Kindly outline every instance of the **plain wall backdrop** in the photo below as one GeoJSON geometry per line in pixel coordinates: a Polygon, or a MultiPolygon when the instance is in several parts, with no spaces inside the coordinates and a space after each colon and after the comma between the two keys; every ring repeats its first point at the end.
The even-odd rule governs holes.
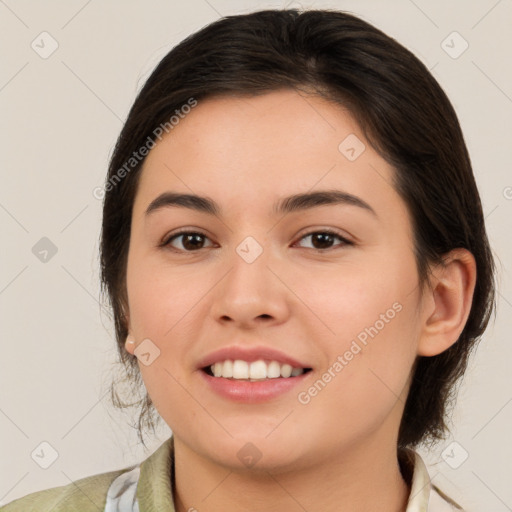
{"type": "MultiPolygon", "coordinates": [[[[299,2],[259,2],[251,0],[129,1],[68,0],[56,1],[0,0],[0,32],[1,36],[0,100],[2,133],[0,207],[1,240],[0,295],[1,364],[0,369],[0,504],[42,489],[67,484],[82,477],[126,467],[144,459],[171,434],[164,422],[145,452],[129,422],[132,418],[115,410],[107,397],[116,358],[113,327],[100,306],[98,250],[102,205],[92,191],[104,182],[109,156],[136,93],[161,57],[182,39],[221,16],[262,9],[301,6],[299,2]]],[[[484,208],[489,236],[498,263],[499,287],[497,317],[484,336],[461,387],[454,413],[451,437],[430,452],[421,448],[434,482],[470,510],[512,511],[511,460],[512,387],[510,378],[512,310],[511,262],[512,172],[512,71],[510,66],[512,5],[511,0],[390,0],[302,1],[303,8],[333,8],[352,12],[380,28],[415,53],[424,62],[447,93],[458,114],[469,150],[484,208]]]]}

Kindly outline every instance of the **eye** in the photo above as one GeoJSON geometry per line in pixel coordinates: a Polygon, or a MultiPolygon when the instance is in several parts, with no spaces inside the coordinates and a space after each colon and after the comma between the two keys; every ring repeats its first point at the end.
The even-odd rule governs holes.
{"type": "MultiPolygon", "coordinates": [[[[193,231],[182,231],[172,235],[164,241],[161,245],[165,247],[169,247],[178,252],[192,252],[206,248],[204,245],[204,240],[209,240],[207,236],[202,233],[193,231]],[[181,243],[181,247],[177,247],[172,243],[177,239],[182,239],[181,243]]],[[[353,243],[334,231],[330,230],[321,230],[319,231],[313,231],[304,235],[300,239],[301,241],[311,237],[311,240],[313,245],[312,249],[322,251],[330,249],[335,239],[342,241],[338,246],[349,245],[353,245],[353,243]]]]}
{"type": "Polygon", "coordinates": [[[301,237],[300,240],[303,240],[310,237],[313,245],[312,249],[321,250],[330,249],[334,239],[339,239],[342,243],[337,245],[343,246],[344,245],[353,245],[353,243],[337,233],[333,231],[329,230],[322,230],[320,231],[313,231],[301,237]]]}
{"type": "Polygon", "coordinates": [[[204,248],[201,240],[208,239],[205,235],[199,232],[187,231],[181,231],[170,236],[167,240],[162,243],[162,246],[169,247],[178,251],[189,252],[193,252],[204,248]],[[182,238],[181,247],[182,248],[173,246],[171,242],[180,238],[182,238]]]}

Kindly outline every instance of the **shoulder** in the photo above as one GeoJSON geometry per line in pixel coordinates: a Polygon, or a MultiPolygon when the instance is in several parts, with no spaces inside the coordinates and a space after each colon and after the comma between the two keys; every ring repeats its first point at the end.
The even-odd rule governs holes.
{"type": "Polygon", "coordinates": [[[169,486],[171,479],[173,447],[173,440],[172,436],[140,464],[114,471],[99,474],[80,479],[66,485],[32,493],[9,503],[0,508],[0,512],[104,512],[108,500],[110,509],[120,500],[141,498],[141,509],[164,510],[162,503],[172,503],[172,495],[169,486]],[[154,506],[154,502],[159,506],[154,506]]]}
{"type": "Polygon", "coordinates": [[[36,492],[15,500],[0,508],[0,512],[97,512],[104,509],[108,490],[112,482],[120,475],[131,468],[128,468],[83,478],[66,485],[36,492]]]}

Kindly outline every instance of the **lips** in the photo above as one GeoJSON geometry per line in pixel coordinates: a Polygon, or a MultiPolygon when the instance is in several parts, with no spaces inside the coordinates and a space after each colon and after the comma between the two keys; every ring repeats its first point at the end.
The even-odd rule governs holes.
{"type": "Polygon", "coordinates": [[[311,368],[311,366],[271,347],[250,347],[230,346],[215,351],[209,354],[200,360],[198,364],[198,369],[203,369],[208,368],[215,364],[229,360],[233,361],[238,360],[245,361],[249,363],[260,360],[271,361],[275,361],[282,365],[286,364],[294,368],[311,368]]]}
{"type": "Polygon", "coordinates": [[[305,386],[304,381],[310,377],[310,372],[295,377],[270,379],[254,381],[229,379],[230,378],[219,378],[213,377],[200,370],[200,377],[204,384],[204,392],[212,391],[218,396],[231,402],[251,404],[262,403],[271,401],[287,395],[299,386],[305,386]]]}
{"type": "Polygon", "coordinates": [[[212,352],[198,362],[198,368],[201,379],[209,390],[222,397],[231,401],[242,403],[256,403],[267,402],[286,394],[309,378],[312,368],[306,363],[270,347],[249,347],[231,346],[212,352]]]}

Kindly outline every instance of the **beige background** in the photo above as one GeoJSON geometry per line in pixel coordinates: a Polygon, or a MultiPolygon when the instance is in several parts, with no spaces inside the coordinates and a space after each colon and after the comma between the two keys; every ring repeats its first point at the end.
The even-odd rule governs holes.
{"type": "MultiPolygon", "coordinates": [[[[147,457],[128,424],[129,418],[113,409],[107,398],[115,357],[112,325],[99,307],[98,246],[102,203],[93,197],[93,188],[102,185],[109,155],[137,91],[160,58],[177,42],[218,17],[262,8],[301,5],[297,2],[267,2],[224,0],[155,1],[30,1],[0,0],[0,29],[1,39],[0,98],[2,131],[0,209],[2,260],[0,269],[1,347],[0,390],[0,503],[5,503],[33,491],[69,483],[82,477],[125,467],[147,457]],[[31,250],[43,236],[51,240],[58,252],[43,263],[31,250]],[[46,462],[53,449],[39,443],[47,441],[59,456],[47,470],[40,467],[30,455],[45,452],[46,462]],[[53,44],[59,47],[48,56],[53,44]]],[[[432,71],[454,104],[465,133],[485,211],[489,234],[499,264],[500,286],[497,321],[487,331],[460,392],[451,437],[430,453],[422,449],[434,481],[470,510],[498,512],[512,510],[511,461],[512,388],[510,379],[512,310],[511,261],[512,174],[510,169],[512,140],[512,72],[510,68],[512,4],[511,0],[435,1],[419,0],[365,1],[302,2],[303,7],[328,7],[351,11],[385,31],[414,52],[432,71]],[[445,52],[449,43],[453,55],[463,49],[466,40],[469,46],[457,59],[445,52]]],[[[150,444],[151,452],[171,433],[165,424],[150,444]]]]}

